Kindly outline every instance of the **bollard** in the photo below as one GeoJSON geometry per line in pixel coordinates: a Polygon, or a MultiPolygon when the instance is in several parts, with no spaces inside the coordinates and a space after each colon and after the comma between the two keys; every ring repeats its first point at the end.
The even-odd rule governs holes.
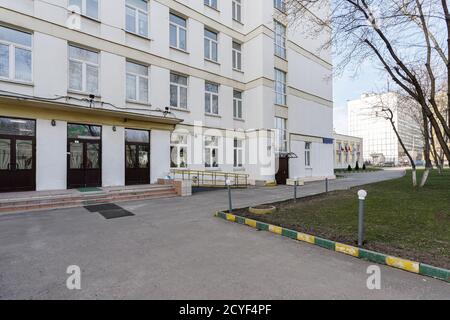
{"type": "Polygon", "coordinates": [[[326,188],[326,192],[327,194],[329,190],[328,183],[328,178],[326,178],[325,181],[326,188]]]}
{"type": "Polygon", "coordinates": [[[297,178],[294,182],[294,202],[298,201],[297,200],[297,187],[298,183],[297,178]]]}
{"type": "Polygon", "coordinates": [[[225,182],[227,186],[228,192],[228,197],[229,209],[229,213],[232,213],[232,205],[231,188],[231,182],[228,178],[225,182]]]}
{"type": "Polygon", "coordinates": [[[358,245],[359,247],[363,246],[364,240],[364,202],[367,195],[367,193],[365,190],[362,190],[358,191],[359,204],[358,217],[358,245]]]}

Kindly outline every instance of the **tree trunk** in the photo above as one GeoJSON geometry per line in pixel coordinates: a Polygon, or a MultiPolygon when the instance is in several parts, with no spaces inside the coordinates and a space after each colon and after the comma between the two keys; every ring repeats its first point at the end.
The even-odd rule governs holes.
{"type": "Polygon", "coordinates": [[[423,175],[421,180],[420,187],[422,187],[425,185],[428,178],[430,169],[432,169],[432,164],[430,156],[430,128],[428,118],[425,112],[426,111],[422,111],[423,124],[423,128],[424,142],[425,143],[424,147],[425,167],[425,171],[423,175]]]}

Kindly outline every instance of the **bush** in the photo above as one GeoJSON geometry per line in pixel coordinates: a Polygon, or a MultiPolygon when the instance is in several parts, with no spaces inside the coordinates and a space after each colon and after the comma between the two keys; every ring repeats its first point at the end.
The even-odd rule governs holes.
{"type": "Polygon", "coordinates": [[[352,171],[352,169],[351,165],[348,165],[347,171],[352,171]]]}
{"type": "Polygon", "coordinates": [[[361,169],[366,170],[366,164],[363,164],[363,168],[361,169]]]}
{"type": "Polygon", "coordinates": [[[358,171],[360,170],[359,164],[357,160],[355,167],[355,170],[358,171]]]}

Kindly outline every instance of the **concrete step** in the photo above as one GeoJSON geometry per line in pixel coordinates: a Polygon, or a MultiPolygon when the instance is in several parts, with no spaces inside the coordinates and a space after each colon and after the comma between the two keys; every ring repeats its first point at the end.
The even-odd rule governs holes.
{"type": "Polygon", "coordinates": [[[96,204],[117,202],[126,201],[150,199],[174,197],[178,196],[175,190],[172,186],[164,186],[164,188],[155,188],[147,189],[140,188],[140,190],[132,190],[91,194],[63,197],[60,196],[51,198],[52,197],[39,198],[33,199],[29,198],[24,201],[16,201],[0,202],[0,213],[32,211],[38,210],[73,207],[77,207],[96,204]]]}

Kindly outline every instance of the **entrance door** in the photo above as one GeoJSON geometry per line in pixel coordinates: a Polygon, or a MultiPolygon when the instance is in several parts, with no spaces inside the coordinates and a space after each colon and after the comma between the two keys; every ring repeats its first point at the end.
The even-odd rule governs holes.
{"type": "Polygon", "coordinates": [[[69,124],[68,127],[68,158],[67,163],[68,171],[67,184],[68,188],[100,187],[102,183],[101,178],[101,127],[96,126],[69,124]]]}
{"type": "Polygon", "coordinates": [[[30,191],[35,190],[35,124],[34,120],[15,119],[7,118],[0,118],[0,192],[23,191],[30,191]]]}
{"type": "Polygon", "coordinates": [[[284,185],[288,182],[287,181],[289,174],[289,158],[287,157],[280,157],[279,160],[279,168],[275,178],[278,185],[284,185]]]}
{"type": "Polygon", "coordinates": [[[150,156],[149,131],[126,129],[125,140],[125,181],[126,185],[150,184],[150,156]]]}

